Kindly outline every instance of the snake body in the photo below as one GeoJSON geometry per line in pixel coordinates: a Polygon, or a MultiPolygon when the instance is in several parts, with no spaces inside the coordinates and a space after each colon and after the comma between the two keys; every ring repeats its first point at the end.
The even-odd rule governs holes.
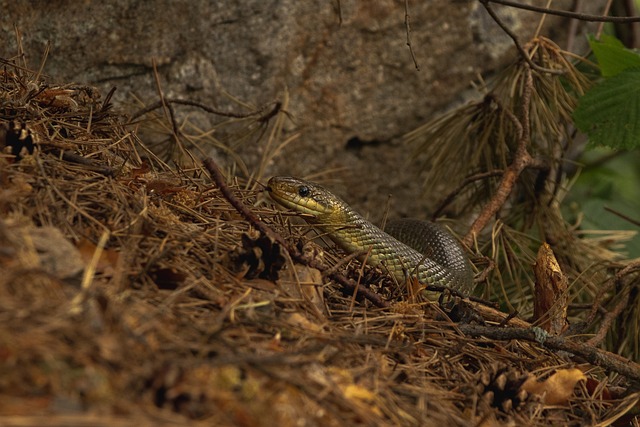
{"type": "Polygon", "coordinates": [[[449,287],[467,294],[473,289],[473,275],[470,263],[463,249],[453,236],[436,224],[425,221],[408,219],[392,221],[386,228],[386,232],[373,225],[342,200],[320,185],[296,178],[277,176],[269,180],[267,189],[274,200],[281,205],[304,215],[306,221],[329,236],[336,244],[349,253],[358,252],[366,253],[361,259],[374,266],[380,266],[394,275],[399,282],[405,282],[407,275],[414,277],[424,284],[435,284],[449,287]]]}

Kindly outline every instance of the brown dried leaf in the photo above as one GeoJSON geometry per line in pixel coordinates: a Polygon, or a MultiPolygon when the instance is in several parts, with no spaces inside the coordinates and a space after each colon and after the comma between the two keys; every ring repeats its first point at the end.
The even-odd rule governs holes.
{"type": "Polygon", "coordinates": [[[78,108],[78,103],[71,97],[77,94],[77,91],[69,89],[52,88],[50,89],[45,89],[34,98],[40,105],[68,109],[75,112],[78,108]]]}
{"type": "Polygon", "coordinates": [[[574,368],[572,369],[565,369],[559,370],[545,380],[540,382],[533,376],[526,380],[522,387],[526,391],[531,394],[535,394],[541,396],[544,403],[548,405],[565,405],[573,394],[575,385],[579,382],[587,379],[583,372],[578,369],[574,368]]]}
{"type": "MultiPolygon", "coordinates": [[[[100,257],[96,266],[96,271],[101,272],[113,271],[118,262],[119,252],[112,249],[107,249],[105,248],[100,255],[100,257]]],[[[91,261],[97,248],[95,244],[89,240],[83,239],[76,245],[81,257],[87,266],[91,261]]]]}
{"type": "Polygon", "coordinates": [[[568,296],[567,292],[568,286],[568,280],[562,271],[550,246],[545,241],[539,249],[534,267],[535,278],[536,276],[534,303],[534,320],[539,326],[552,335],[559,335],[568,327],[567,314],[568,296]]]}

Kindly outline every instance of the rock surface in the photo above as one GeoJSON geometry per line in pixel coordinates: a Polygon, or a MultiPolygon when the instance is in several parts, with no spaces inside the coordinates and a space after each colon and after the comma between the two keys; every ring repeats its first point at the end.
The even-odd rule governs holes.
{"type": "MultiPolygon", "coordinates": [[[[410,151],[401,144],[400,137],[447,107],[464,99],[462,94],[479,75],[488,76],[516,55],[511,42],[476,1],[452,1],[410,2],[411,39],[419,70],[415,66],[406,43],[405,2],[386,0],[371,2],[350,0],[332,1],[291,0],[201,1],[56,1],[35,8],[33,2],[1,0],[0,29],[4,35],[0,56],[9,59],[17,52],[14,25],[21,33],[24,52],[31,67],[38,70],[47,40],[52,46],[44,70],[54,81],[97,85],[105,95],[112,86],[118,86],[115,99],[122,107],[134,111],[132,94],[148,104],[158,100],[151,60],[156,62],[165,95],[200,101],[224,110],[238,109],[224,93],[258,107],[289,95],[286,135],[301,134],[268,167],[266,173],[306,176],[329,170],[335,190],[374,220],[380,220],[389,194],[394,196],[392,215],[426,216],[430,205],[436,201],[432,195],[421,196],[417,167],[410,162],[410,151]]],[[[525,41],[534,34],[540,17],[535,14],[494,5],[506,24],[525,41]]],[[[251,168],[260,160],[259,148],[244,144],[239,153],[251,168]]],[[[204,128],[219,119],[201,112],[190,112],[190,118],[204,128]]],[[[544,32],[555,27],[562,31],[560,18],[547,17],[544,32]]],[[[570,1],[553,2],[556,8],[570,8],[570,1]]]]}

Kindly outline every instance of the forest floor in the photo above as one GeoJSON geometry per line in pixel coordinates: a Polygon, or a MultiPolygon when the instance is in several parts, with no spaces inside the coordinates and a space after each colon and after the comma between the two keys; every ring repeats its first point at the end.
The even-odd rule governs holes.
{"type": "Polygon", "coordinates": [[[363,267],[335,249],[308,244],[307,228],[273,206],[258,187],[232,176],[226,176],[226,190],[214,184],[206,167],[180,168],[163,163],[95,88],[71,85],[51,87],[27,69],[6,66],[0,72],[0,204],[0,422],[4,426],[49,425],[71,426],[182,425],[298,426],[385,425],[459,426],[530,425],[637,425],[638,381],[532,339],[497,338],[469,332],[472,327],[507,330],[513,325],[527,325],[523,319],[491,320],[475,312],[472,302],[454,298],[438,303],[408,296],[409,292],[377,269],[363,267]],[[256,224],[237,211],[223,190],[227,191],[292,248],[304,246],[305,254],[294,262],[281,243],[257,231],[256,224]],[[358,283],[385,302],[379,305],[331,279],[307,257],[335,267],[346,283],[358,283]]]}

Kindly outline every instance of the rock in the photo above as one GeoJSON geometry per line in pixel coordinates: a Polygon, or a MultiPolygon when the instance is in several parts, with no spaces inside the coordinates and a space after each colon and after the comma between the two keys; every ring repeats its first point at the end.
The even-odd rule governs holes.
{"type": "MultiPolygon", "coordinates": [[[[16,40],[10,36],[16,26],[22,35],[22,46],[32,69],[39,69],[47,40],[52,46],[44,70],[55,81],[98,85],[104,93],[117,85],[116,99],[122,107],[133,111],[131,92],[148,104],[158,100],[151,62],[155,59],[164,94],[196,100],[226,111],[239,110],[239,105],[231,102],[225,93],[257,107],[282,98],[285,88],[290,97],[285,138],[296,133],[302,134],[266,169],[267,174],[307,175],[333,169],[333,178],[343,183],[335,188],[349,202],[375,219],[381,219],[388,194],[395,195],[394,213],[426,215],[426,207],[437,200],[433,194],[420,201],[420,180],[409,150],[399,142],[399,137],[462,98],[460,94],[480,75],[488,75],[515,57],[514,46],[477,1],[408,2],[411,27],[411,43],[421,70],[417,71],[406,43],[405,2],[386,0],[372,2],[349,0],[328,1],[258,0],[212,2],[200,0],[186,2],[121,0],[108,2],[55,2],[34,6],[33,2],[1,0],[0,28],[6,36],[0,57],[11,58],[17,54],[16,40]]],[[[533,35],[541,15],[493,4],[503,21],[525,41],[533,35]]],[[[253,143],[238,148],[243,159],[253,170],[262,155],[253,143]]],[[[189,109],[190,119],[205,130],[220,118],[189,109]]],[[[543,33],[554,26],[563,31],[560,18],[547,16],[543,33]]],[[[571,8],[572,1],[555,1],[555,8],[571,8]]]]}

